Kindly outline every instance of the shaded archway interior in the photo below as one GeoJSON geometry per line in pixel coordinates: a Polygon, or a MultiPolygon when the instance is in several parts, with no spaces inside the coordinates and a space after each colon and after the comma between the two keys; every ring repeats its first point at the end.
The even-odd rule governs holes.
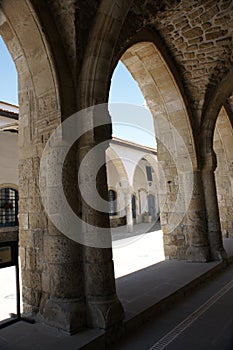
{"type": "MultiPolygon", "coordinates": [[[[174,3],[166,1],[151,2],[151,9],[145,9],[141,2],[117,0],[96,2],[83,2],[80,8],[75,1],[52,1],[39,3],[33,0],[2,0],[0,31],[16,64],[19,76],[19,102],[20,106],[19,135],[20,162],[19,189],[19,234],[22,275],[24,312],[39,321],[72,334],[86,326],[110,330],[121,329],[124,316],[124,311],[116,292],[111,248],[107,249],[85,247],[70,240],[53,226],[43,208],[39,191],[39,169],[42,152],[51,133],[62,120],[79,109],[107,101],[108,91],[115,59],[125,49],[122,60],[138,84],[146,100],[154,119],[158,148],[158,158],[164,182],[159,175],[160,201],[164,204],[161,214],[166,258],[203,262],[225,259],[221,236],[214,175],[213,132],[217,115],[223,104],[232,122],[232,98],[228,98],[232,90],[232,69],[231,48],[232,26],[228,16],[232,11],[232,3],[221,0],[208,11],[210,5],[209,1],[197,2],[184,0],[174,3]],[[158,33],[164,43],[164,49],[177,67],[183,87],[182,94],[162,54],[151,39],[135,43],[133,36],[146,28],[150,28],[150,39],[158,33]],[[178,221],[176,226],[171,227],[175,215],[178,221]],[[214,90],[213,99],[217,96],[217,102],[208,98],[214,90]],[[211,19],[211,24],[205,21],[206,15],[211,19]],[[185,195],[180,194],[178,182],[185,195]],[[218,30],[220,24],[224,32],[218,30]]],[[[232,128],[224,110],[221,110],[217,124],[214,144],[219,166],[216,171],[217,186],[222,230],[225,236],[232,236],[232,198],[226,196],[232,192],[232,128]]],[[[99,214],[84,206],[80,199],[78,207],[83,217],[90,217],[93,223],[108,223],[108,215],[99,214]]],[[[88,137],[79,146],[79,160],[100,140],[92,129],[88,137]]],[[[69,183],[76,180],[76,160],[72,159],[65,185],[70,189],[69,183]]],[[[98,186],[107,189],[105,173],[98,186]]],[[[127,192],[127,206],[132,205],[132,192],[127,192]]],[[[110,137],[110,128],[103,131],[103,141],[110,137]]],[[[90,177],[86,176],[87,188],[90,177]]]]}

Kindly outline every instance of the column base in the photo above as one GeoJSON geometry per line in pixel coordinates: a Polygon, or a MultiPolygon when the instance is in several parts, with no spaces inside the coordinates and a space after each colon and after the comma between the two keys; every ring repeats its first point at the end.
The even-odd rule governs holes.
{"type": "Polygon", "coordinates": [[[116,326],[117,325],[121,325],[124,318],[124,311],[122,305],[117,297],[113,300],[103,301],[93,300],[93,299],[88,301],[87,306],[87,325],[91,327],[100,328],[106,330],[116,326]]]}
{"type": "Polygon", "coordinates": [[[133,225],[127,225],[127,232],[131,233],[132,231],[133,233],[133,225]]]}
{"type": "Polygon", "coordinates": [[[218,261],[225,260],[227,259],[227,255],[225,249],[223,248],[221,249],[211,249],[211,252],[212,260],[218,261]]]}
{"type": "Polygon", "coordinates": [[[210,251],[209,247],[197,246],[192,246],[188,248],[186,252],[186,259],[191,262],[207,262],[211,260],[210,251]]]}
{"type": "Polygon", "coordinates": [[[75,334],[85,325],[86,321],[86,308],[84,302],[79,299],[62,299],[53,297],[53,298],[46,299],[42,300],[39,313],[37,317],[38,321],[46,324],[50,326],[55,328],[60,329],[70,334],[75,334]]]}

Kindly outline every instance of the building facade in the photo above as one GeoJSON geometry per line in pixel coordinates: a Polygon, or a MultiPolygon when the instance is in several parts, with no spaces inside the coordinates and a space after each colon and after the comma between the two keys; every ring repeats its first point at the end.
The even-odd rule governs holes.
{"type": "MultiPolygon", "coordinates": [[[[1,0],[0,32],[17,67],[19,83],[19,238],[23,292],[24,313],[42,322],[71,333],[76,332],[84,326],[115,330],[120,327],[124,318],[124,311],[116,292],[110,235],[102,235],[104,229],[110,229],[108,210],[99,210],[98,203],[88,204],[77,185],[77,176],[80,166],[94,147],[111,139],[111,119],[105,104],[100,114],[103,121],[97,121],[95,105],[108,103],[109,89],[113,72],[119,60],[123,62],[138,83],[153,117],[157,139],[157,155],[159,167],[159,194],[160,218],[164,236],[165,256],[169,259],[183,259],[193,262],[207,262],[211,260],[224,260],[226,256],[222,240],[222,233],[227,236],[232,235],[232,118],[233,66],[232,61],[233,5],[231,1],[203,0],[149,1],[127,0],[107,1],[62,0],[56,1],[16,0],[1,0]],[[49,162],[42,178],[40,170],[47,143],[54,131],[62,122],[62,131],[58,128],[55,153],[59,153],[59,140],[67,145],[72,137],[82,129],[82,133],[67,157],[62,172],[62,182],[56,171],[57,163],[49,162]],[[86,109],[86,118],[80,118],[79,123],[67,135],[64,128],[69,116],[86,109]],[[76,226],[76,233],[84,236],[81,242],[70,238],[70,225],[62,226],[70,221],[80,218],[76,226]],[[76,217],[70,216],[59,206],[64,192],[71,208],[76,217]],[[47,190],[41,195],[40,186],[47,190]],[[94,244],[91,240],[98,233],[94,244]]],[[[105,159],[106,146],[96,157],[92,157],[80,179],[85,196],[90,195],[94,184],[102,198],[108,199],[107,173],[104,167],[95,175],[97,161],[105,159]]],[[[132,201],[128,192],[128,205],[132,201]]]]}
{"type": "Polygon", "coordinates": [[[108,189],[109,193],[110,207],[110,222],[112,227],[116,226],[127,225],[128,231],[132,231],[133,225],[150,220],[154,221],[158,220],[160,213],[159,207],[158,186],[158,173],[157,154],[156,150],[151,148],[120,139],[113,138],[110,143],[109,147],[106,152],[108,189]]]}
{"type": "Polygon", "coordinates": [[[0,175],[0,235],[1,233],[0,241],[9,241],[18,239],[18,184],[19,186],[18,175],[18,107],[6,103],[0,102],[0,175]]]}

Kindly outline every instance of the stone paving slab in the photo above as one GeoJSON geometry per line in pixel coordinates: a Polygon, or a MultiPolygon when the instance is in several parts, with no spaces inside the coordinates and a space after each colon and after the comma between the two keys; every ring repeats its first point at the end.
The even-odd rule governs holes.
{"type": "Polygon", "coordinates": [[[84,330],[77,334],[71,336],[64,333],[39,324],[32,324],[25,322],[21,321],[8,327],[4,328],[0,330],[0,350],[49,350],[53,349],[60,350],[68,350],[87,349],[92,348],[92,341],[95,341],[95,347],[99,349],[103,348],[104,344],[103,331],[99,330],[84,330]]]}
{"type": "MultiPolygon", "coordinates": [[[[127,329],[133,328],[134,326],[138,325],[160,310],[177,300],[194,287],[212,276],[218,271],[224,268],[225,265],[221,262],[199,263],[189,263],[185,261],[165,261],[132,274],[119,278],[116,283],[118,295],[126,311],[126,317],[125,324],[127,329]]],[[[85,350],[96,349],[100,350],[104,348],[105,337],[103,331],[99,330],[87,330],[72,336],[63,333],[37,323],[33,325],[25,322],[20,322],[0,330],[0,350],[27,350],[31,349],[36,350],[56,348],[56,350],[60,350],[67,349],[72,350],[81,349],[85,350]]],[[[233,250],[233,239],[227,239],[224,244],[230,260],[233,250]]]]}

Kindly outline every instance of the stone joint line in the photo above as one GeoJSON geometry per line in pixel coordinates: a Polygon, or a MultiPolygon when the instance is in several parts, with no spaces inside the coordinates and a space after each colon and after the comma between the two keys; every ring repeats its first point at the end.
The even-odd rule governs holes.
{"type": "Polygon", "coordinates": [[[232,280],[222,288],[215,294],[210,298],[191,314],[175,327],[151,347],[147,350],[162,350],[164,349],[174,340],[186,329],[192,324],[203,314],[213,305],[224,295],[231,289],[233,288],[233,280],[232,280]]]}

